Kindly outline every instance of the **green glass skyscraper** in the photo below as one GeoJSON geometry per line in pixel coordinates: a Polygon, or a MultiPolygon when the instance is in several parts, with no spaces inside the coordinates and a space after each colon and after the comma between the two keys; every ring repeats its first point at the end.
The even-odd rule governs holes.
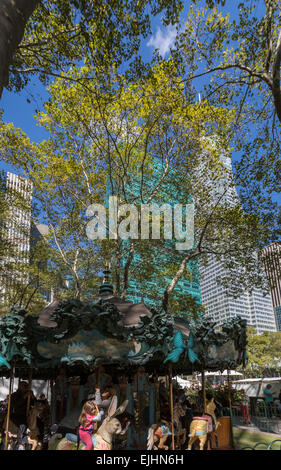
{"type": "MultiPolygon", "coordinates": [[[[151,306],[158,306],[166,287],[172,279],[175,272],[174,269],[179,265],[183,253],[175,251],[175,240],[151,240],[137,240],[134,255],[131,264],[128,289],[126,295],[126,299],[134,303],[143,302],[151,306]],[[149,264],[151,269],[146,269],[149,264]]],[[[196,259],[187,265],[186,271],[176,285],[172,295],[171,313],[175,313],[186,316],[191,316],[191,311],[187,305],[193,304],[193,310],[201,305],[201,296],[198,265],[196,259]]],[[[164,170],[164,162],[154,158],[144,178],[130,178],[130,185],[126,185],[127,201],[134,201],[135,206],[145,203],[151,193],[155,190],[164,170]]],[[[182,199],[186,197],[186,191],[182,191],[182,176],[171,168],[159,186],[151,201],[159,205],[168,204],[172,206],[182,203],[183,207],[192,201],[191,194],[188,201],[182,199]]],[[[122,267],[126,264],[127,259],[122,259],[122,267]]]]}

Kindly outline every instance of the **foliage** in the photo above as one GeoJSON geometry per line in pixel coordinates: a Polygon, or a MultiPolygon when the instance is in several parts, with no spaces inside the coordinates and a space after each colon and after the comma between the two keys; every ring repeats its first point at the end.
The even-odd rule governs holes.
{"type": "MultiPolygon", "coordinates": [[[[217,386],[213,386],[208,382],[206,382],[206,393],[214,397],[219,404],[224,407],[229,407],[229,388],[227,384],[221,384],[217,386]]],[[[198,406],[199,390],[197,389],[188,388],[186,391],[186,396],[189,402],[194,406],[198,406]]],[[[232,404],[240,404],[243,398],[243,392],[236,390],[230,386],[230,395],[232,404]]]]}
{"type": "Polygon", "coordinates": [[[235,116],[232,122],[233,137],[231,143],[235,156],[236,184],[238,185],[241,201],[245,210],[252,211],[254,207],[259,207],[260,216],[271,221],[273,241],[280,236],[280,213],[274,199],[274,192],[280,192],[280,139],[281,105],[280,70],[281,58],[280,3],[276,0],[251,1],[229,2],[204,2],[203,5],[195,1],[191,2],[184,28],[179,33],[173,55],[179,62],[184,74],[184,79],[199,92],[203,98],[213,105],[224,106],[234,111],[235,116]]]}
{"type": "Polygon", "coordinates": [[[281,332],[265,332],[257,336],[255,329],[251,327],[247,327],[247,338],[248,342],[247,349],[248,361],[247,366],[243,371],[246,377],[257,377],[270,376],[280,373],[280,348],[281,332]]]}
{"type": "Polygon", "coordinates": [[[36,72],[44,82],[51,75],[57,78],[49,87],[50,98],[37,116],[38,123],[50,133],[50,137],[41,143],[31,142],[23,132],[9,124],[2,126],[1,151],[3,160],[11,162],[33,181],[39,212],[51,229],[47,240],[51,270],[61,279],[69,281],[69,292],[58,289],[57,296],[72,295],[83,298],[99,283],[98,271],[103,260],[111,261],[117,293],[125,298],[130,288],[130,281],[135,280],[144,292],[155,298],[163,294],[162,306],[179,314],[182,307],[196,316],[200,311],[191,299],[174,295],[180,278],[191,279],[191,262],[200,260],[206,263],[210,254],[220,260],[229,271],[229,276],[222,281],[227,285],[235,277],[231,294],[236,295],[254,286],[266,288],[257,251],[278,236],[279,224],[277,209],[261,186],[265,184],[268,193],[276,188],[279,174],[275,167],[278,144],[272,144],[278,124],[272,115],[269,99],[272,91],[263,76],[262,67],[266,58],[269,73],[274,71],[273,45],[277,45],[277,2],[265,1],[265,9],[248,27],[255,3],[239,2],[237,18],[233,19],[222,10],[228,2],[208,0],[202,9],[197,2],[191,2],[185,29],[180,29],[174,51],[167,61],[156,54],[152,64],[144,68],[138,57],[140,37],[150,33],[150,17],[147,7],[151,7],[151,15],[166,12],[164,24],[175,23],[182,6],[181,2],[117,2],[45,1],[39,5],[27,26],[26,33],[14,59],[11,86],[19,90],[27,77],[36,72]],[[129,237],[127,241],[90,242],[85,233],[86,218],[85,211],[93,203],[101,203],[107,193],[117,194],[120,206],[123,202],[138,204],[175,199],[179,202],[194,201],[196,211],[195,244],[191,250],[180,252],[158,240],[140,241],[129,237]],[[241,202],[237,200],[232,177],[221,160],[228,160],[232,148],[245,155],[237,169],[236,182],[241,185],[241,202]],[[256,185],[260,154],[264,149],[266,161],[273,174],[266,181],[263,169],[256,185]],[[209,75],[201,102],[196,102],[197,81],[209,75]],[[248,140],[249,130],[255,125],[254,139],[248,140]],[[160,163],[155,172],[155,159],[160,163]]]}
{"type": "Polygon", "coordinates": [[[243,399],[243,392],[239,391],[235,389],[230,385],[230,388],[227,383],[223,385],[220,385],[214,389],[212,389],[213,391],[214,398],[224,407],[229,407],[229,394],[231,398],[231,403],[234,404],[239,405],[243,399]]]}
{"type": "Polygon", "coordinates": [[[186,388],[185,394],[187,398],[187,399],[192,406],[195,406],[197,404],[198,400],[198,390],[192,388],[188,388],[187,390],[186,388]]]}
{"type": "MultiPolygon", "coordinates": [[[[110,81],[101,89],[99,80],[87,81],[89,67],[73,68],[68,75],[74,80],[71,85],[59,77],[49,88],[51,99],[46,102],[43,110],[37,114],[37,121],[51,134],[48,139],[39,143],[33,142],[19,129],[15,129],[12,124],[3,124],[0,144],[2,160],[11,162],[31,179],[40,215],[50,228],[51,269],[70,281],[69,295],[84,298],[98,282],[99,269],[103,261],[111,261],[117,293],[125,298],[130,286],[130,280],[135,279],[143,291],[156,298],[163,294],[162,306],[166,309],[170,300],[173,313],[182,312],[183,306],[174,294],[179,279],[183,276],[190,280],[192,262],[207,258],[209,254],[217,256],[236,276],[238,291],[264,282],[259,258],[252,255],[269,239],[270,227],[254,212],[245,213],[238,200],[229,202],[234,191],[231,173],[223,161],[228,159],[233,112],[220,106],[212,106],[207,102],[193,103],[192,89],[184,85],[173,60],[156,64],[149,78],[130,83],[126,80],[115,80],[114,87],[110,81]],[[139,209],[142,204],[170,202],[183,204],[195,200],[195,246],[190,250],[175,250],[175,241],[151,240],[135,240],[128,228],[128,240],[91,241],[87,238],[85,227],[87,221],[86,210],[93,203],[104,203],[110,193],[116,195],[120,206],[124,203],[135,204],[139,209]],[[151,291],[151,283],[156,286],[155,293],[151,291]],[[221,188],[217,193],[213,186],[221,188]]],[[[183,304],[195,316],[199,313],[199,309],[188,297],[183,304]]]]}
{"type": "Polygon", "coordinates": [[[68,80],[67,73],[75,64],[85,64],[88,68],[88,80],[106,75],[113,65],[116,70],[121,68],[125,62],[128,75],[137,75],[145,72],[145,67],[142,63],[139,53],[141,38],[146,36],[151,32],[150,27],[151,19],[157,15],[162,14],[162,23],[166,25],[175,23],[183,6],[181,1],[177,0],[153,1],[133,1],[113,0],[109,1],[97,0],[93,1],[81,0],[45,0],[38,3],[26,26],[24,36],[17,49],[10,67],[10,81],[8,87],[17,91],[21,90],[35,74],[45,84],[51,77],[58,76],[65,76],[68,80]]]}

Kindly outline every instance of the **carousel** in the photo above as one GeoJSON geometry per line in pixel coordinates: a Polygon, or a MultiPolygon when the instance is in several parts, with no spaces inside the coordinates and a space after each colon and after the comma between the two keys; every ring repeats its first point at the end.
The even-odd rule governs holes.
{"type": "MultiPolygon", "coordinates": [[[[105,418],[93,433],[94,449],[163,449],[190,448],[197,437],[200,442],[200,449],[204,448],[207,438],[220,427],[223,428],[223,419],[215,413],[216,405],[213,398],[206,393],[204,371],[219,371],[235,369],[246,362],[246,322],[239,317],[231,319],[217,330],[214,323],[206,317],[192,321],[150,308],[142,302],[137,305],[114,296],[113,287],[109,281],[110,270],[106,267],[103,281],[97,296],[85,301],[70,299],[63,301],[55,300],[37,315],[29,315],[25,310],[14,310],[8,315],[0,319],[0,360],[2,376],[9,378],[9,391],[5,416],[2,422],[2,449],[11,448],[11,439],[17,440],[23,431],[19,424],[13,423],[12,404],[14,377],[26,382],[30,391],[34,380],[45,380],[50,390],[48,430],[44,439],[49,449],[80,449],[85,445],[75,438],[78,419],[82,404],[95,398],[96,393],[106,394],[112,398],[105,418]],[[202,374],[202,412],[189,422],[186,430],[184,418],[186,410],[183,405],[182,391],[177,388],[172,378],[177,375],[190,375],[196,372],[202,374]]],[[[25,436],[27,444],[35,449],[40,444],[36,424],[36,417],[44,415],[42,400],[32,401],[28,393],[27,405],[28,427],[31,435],[25,436]]],[[[228,439],[231,444],[231,399],[228,420],[228,439]]]]}

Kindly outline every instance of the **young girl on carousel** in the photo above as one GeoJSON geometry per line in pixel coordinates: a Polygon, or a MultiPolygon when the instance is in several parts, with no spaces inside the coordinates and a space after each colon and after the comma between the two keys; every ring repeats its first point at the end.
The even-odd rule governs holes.
{"type": "Polygon", "coordinates": [[[80,423],[79,432],[79,438],[86,446],[84,450],[92,450],[93,446],[92,439],[92,434],[97,428],[97,423],[102,420],[102,415],[103,417],[104,412],[103,410],[99,411],[99,409],[95,402],[90,400],[85,402],[82,409],[79,419],[79,425],[80,423]]]}

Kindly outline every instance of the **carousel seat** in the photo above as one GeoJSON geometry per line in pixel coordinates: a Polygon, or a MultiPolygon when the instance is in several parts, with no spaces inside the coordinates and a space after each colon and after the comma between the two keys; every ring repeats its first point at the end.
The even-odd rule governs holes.
{"type": "Polygon", "coordinates": [[[77,437],[78,436],[72,433],[67,433],[65,436],[66,439],[72,442],[76,442],[78,441],[77,437]]]}
{"type": "Polygon", "coordinates": [[[195,420],[202,420],[207,422],[207,432],[212,432],[213,427],[212,426],[212,417],[209,415],[205,415],[201,416],[197,416],[192,419],[195,420]]]}

